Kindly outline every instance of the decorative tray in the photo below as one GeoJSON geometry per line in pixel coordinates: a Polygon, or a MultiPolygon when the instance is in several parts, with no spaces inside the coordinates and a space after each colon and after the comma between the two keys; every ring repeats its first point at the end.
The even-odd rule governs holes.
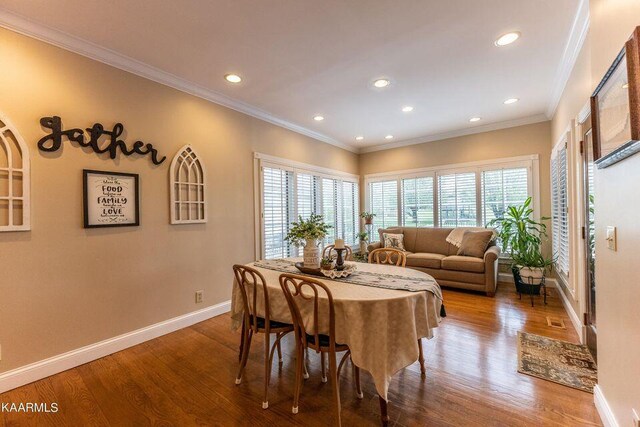
{"type": "Polygon", "coordinates": [[[356,265],[352,263],[345,263],[343,270],[339,271],[335,269],[326,270],[319,268],[310,268],[304,266],[303,262],[296,262],[295,265],[296,268],[303,273],[323,277],[328,277],[332,279],[348,277],[350,275],[356,270],[356,265]]]}

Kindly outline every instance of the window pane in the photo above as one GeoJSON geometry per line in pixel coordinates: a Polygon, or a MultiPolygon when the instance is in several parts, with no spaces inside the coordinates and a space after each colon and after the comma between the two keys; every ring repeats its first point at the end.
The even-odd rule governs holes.
{"type": "Polygon", "coordinates": [[[339,211],[337,196],[337,186],[335,180],[323,178],[322,183],[323,211],[323,218],[326,223],[332,226],[327,235],[323,243],[324,245],[333,244],[335,240],[338,226],[336,216],[339,211]]]}
{"type": "MultiPolygon", "coordinates": [[[[398,225],[398,195],[397,180],[370,182],[370,211],[375,214],[374,223],[376,228],[385,228],[398,225]]],[[[372,240],[377,241],[377,233],[373,233],[372,240]]]]}
{"type": "Polygon", "coordinates": [[[439,223],[441,227],[452,227],[477,226],[476,189],[476,173],[458,173],[438,176],[439,201],[438,206],[439,223]]]}
{"type": "Polygon", "coordinates": [[[275,168],[263,167],[263,231],[264,256],[266,259],[275,258],[282,258],[291,256],[292,252],[292,248],[284,240],[289,229],[289,225],[293,220],[293,172],[275,168]]]}
{"type": "Polygon", "coordinates": [[[345,243],[355,248],[357,244],[357,239],[356,235],[358,232],[358,211],[357,207],[358,203],[357,188],[357,184],[353,182],[348,182],[342,182],[343,194],[343,236],[345,243]]]}
{"type": "Polygon", "coordinates": [[[567,179],[567,152],[566,147],[560,149],[556,155],[552,158],[551,165],[552,191],[552,248],[553,252],[557,257],[556,269],[565,275],[569,275],[569,239],[567,179]]]}
{"type": "Polygon", "coordinates": [[[527,168],[515,168],[511,169],[503,169],[483,171],[482,176],[482,212],[483,218],[482,223],[485,224],[494,219],[502,216],[508,206],[512,206],[521,205],[528,198],[528,172],[527,168]]]}
{"type": "Polygon", "coordinates": [[[434,227],[433,195],[434,197],[433,177],[421,177],[417,178],[402,179],[402,221],[405,226],[430,227],[434,227]]]}
{"type": "Polygon", "coordinates": [[[302,216],[304,219],[308,219],[311,214],[318,212],[318,192],[317,190],[319,177],[311,175],[298,173],[296,179],[297,189],[297,198],[298,216],[302,216]]]}

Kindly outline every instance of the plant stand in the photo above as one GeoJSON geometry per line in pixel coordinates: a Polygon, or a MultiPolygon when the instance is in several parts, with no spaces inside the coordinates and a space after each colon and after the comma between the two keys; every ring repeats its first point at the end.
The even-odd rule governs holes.
{"type": "Polygon", "coordinates": [[[542,289],[543,299],[544,305],[547,305],[547,294],[545,280],[546,279],[543,275],[539,283],[533,283],[533,279],[530,278],[524,279],[520,276],[518,268],[512,266],[512,271],[514,278],[516,289],[519,295],[519,299],[522,299],[522,294],[530,295],[531,301],[531,306],[534,307],[534,295],[540,295],[542,289]]]}

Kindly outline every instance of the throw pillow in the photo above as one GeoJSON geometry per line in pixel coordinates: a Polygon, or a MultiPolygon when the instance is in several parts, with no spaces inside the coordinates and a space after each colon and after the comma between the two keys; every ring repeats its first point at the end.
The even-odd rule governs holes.
{"type": "Polygon", "coordinates": [[[383,233],[384,243],[384,248],[392,248],[401,250],[405,251],[403,239],[403,234],[399,234],[383,233]]]}
{"type": "Polygon", "coordinates": [[[483,258],[486,250],[493,237],[493,231],[482,231],[474,232],[468,231],[464,233],[460,247],[457,252],[457,255],[473,257],[479,258],[483,258]]]}

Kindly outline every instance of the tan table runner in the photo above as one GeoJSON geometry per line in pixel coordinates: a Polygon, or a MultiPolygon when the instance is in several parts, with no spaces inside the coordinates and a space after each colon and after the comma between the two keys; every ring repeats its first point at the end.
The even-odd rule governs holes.
{"type": "MultiPolygon", "coordinates": [[[[435,292],[415,292],[354,284],[316,277],[330,289],[334,299],[336,342],[349,345],[354,363],[371,374],[378,392],[385,400],[390,380],[396,372],[414,363],[418,358],[418,339],[424,337],[429,339],[433,337],[433,331],[441,320],[440,311],[443,301],[435,295],[441,295],[439,289],[435,292]]],[[[261,267],[256,263],[251,263],[255,268],[262,273],[265,278],[269,292],[271,320],[292,323],[290,312],[279,282],[280,271],[261,267]]],[[[359,263],[358,268],[363,274],[401,276],[412,279],[425,280],[433,280],[429,275],[415,270],[385,265],[359,263]]],[[[233,288],[231,314],[235,328],[242,324],[243,306],[238,286],[234,283],[233,288]]],[[[313,316],[309,313],[302,313],[306,325],[310,330],[313,325],[313,316]]],[[[318,327],[321,333],[328,333],[327,319],[322,318],[318,327]]],[[[257,310],[259,314],[265,312],[260,302],[257,310]]],[[[301,259],[288,259],[289,262],[301,261],[301,259]]],[[[261,303],[264,298],[257,298],[261,303]]]]}

